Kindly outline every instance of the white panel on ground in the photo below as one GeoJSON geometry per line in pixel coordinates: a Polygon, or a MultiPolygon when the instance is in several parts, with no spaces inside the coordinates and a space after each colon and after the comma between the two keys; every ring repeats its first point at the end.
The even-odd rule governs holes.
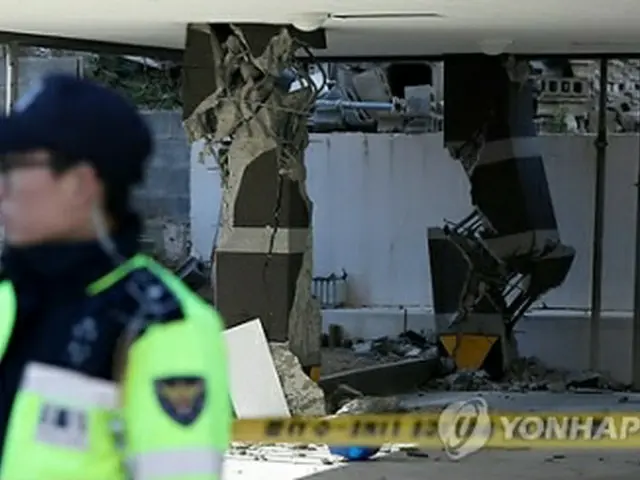
{"type": "Polygon", "coordinates": [[[266,336],[259,319],[256,319],[225,331],[225,336],[228,352],[228,359],[232,402],[237,418],[286,417],[290,416],[287,402],[272,359],[266,336]]]}

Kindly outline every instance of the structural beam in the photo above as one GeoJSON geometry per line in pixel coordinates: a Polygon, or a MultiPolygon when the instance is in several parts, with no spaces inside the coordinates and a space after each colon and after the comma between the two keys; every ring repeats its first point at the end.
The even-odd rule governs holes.
{"type": "Polygon", "coordinates": [[[595,184],[594,227],[592,246],[591,295],[591,310],[589,328],[589,368],[596,371],[599,367],[600,345],[600,332],[602,301],[603,240],[604,234],[605,192],[606,160],[607,147],[608,141],[606,116],[607,112],[608,58],[603,56],[600,61],[599,102],[598,109],[598,131],[595,142],[596,154],[596,177],[595,184]]]}

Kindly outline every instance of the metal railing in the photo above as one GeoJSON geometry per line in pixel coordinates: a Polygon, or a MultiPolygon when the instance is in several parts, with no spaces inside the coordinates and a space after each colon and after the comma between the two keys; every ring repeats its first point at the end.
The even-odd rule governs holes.
{"type": "Polygon", "coordinates": [[[347,296],[347,274],[344,269],[340,275],[333,273],[327,276],[322,276],[314,277],[312,281],[312,296],[320,302],[321,308],[325,309],[336,308],[341,308],[346,306],[347,296]]]}

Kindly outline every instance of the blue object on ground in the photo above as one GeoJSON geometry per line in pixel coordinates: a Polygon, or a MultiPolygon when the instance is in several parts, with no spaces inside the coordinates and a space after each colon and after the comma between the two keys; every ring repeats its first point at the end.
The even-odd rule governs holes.
{"type": "Polygon", "coordinates": [[[379,448],[369,447],[351,447],[329,446],[329,449],[332,454],[343,457],[346,461],[362,461],[370,459],[374,455],[379,452],[379,448]]]}

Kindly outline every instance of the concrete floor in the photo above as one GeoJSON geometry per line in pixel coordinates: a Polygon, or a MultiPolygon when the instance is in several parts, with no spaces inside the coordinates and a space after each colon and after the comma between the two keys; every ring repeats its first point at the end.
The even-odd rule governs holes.
{"type": "Polygon", "coordinates": [[[283,449],[280,453],[272,452],[264,456],[262,460],[245,459],[228,457],[223,480],[260,480],[270,478],[282,480],[423,480],[427,479],[476,480],[481,477],[496,480],[553,480],[581,478],[591,480],[637,480],[640,476],[640,451],[579,451],[547,452],[539,450],[486,450],[456,463],[451,461],[440,452],[427,450],[428,457],[413,458],[399,452],[366,462],[349,464],[338,463],[331,465],[324,464],[325,454],[311,455],[305,459],[293,458],[291,454],[283,449]]]}
{"type": "Polygon", "coordinates": [[[492,410],[514,413],[519,412],[586,412],[598,413],[605,412],[640,412],[640,393],[616,392],[586,389],[578,392],[553,393],[546,391],[521,393],[517,392],[486,391],[472,392],[429,392],[402,396],[403,404],[409,408],[415,409],[444,406],[454,402],[480,396],[484,398],[492,410]]]}
{"type": "MultiPolygon", "coordinates": [[[[262,480],[268,478],[283,480],[422,480],[426,479],[475,480],[479,478],[529,480],[554,480],[578,478],[592,480],[638,480],[640,476],[640,451],[571,451],[515,450],[484,450],[459,462],[452,462],[440,451],[426,451],[427,457],[411,457],[402,452],[395,452],[367,462],[348,464],[336,462],[323,446],[310,451],[276,446],[259,447],[250,454],[235,451],[228,455],[223,480],[262,480]]],[[[420,395],[407,395],[402,399],[410,407],[432,407],[479,395],[483,396],[494,409],[512,412],[580,412],[640,411],[640,394],[612,393],[607,392],[561,393],[538,392],[520,393],[485,392],[432,392],[420,395]]]]}

